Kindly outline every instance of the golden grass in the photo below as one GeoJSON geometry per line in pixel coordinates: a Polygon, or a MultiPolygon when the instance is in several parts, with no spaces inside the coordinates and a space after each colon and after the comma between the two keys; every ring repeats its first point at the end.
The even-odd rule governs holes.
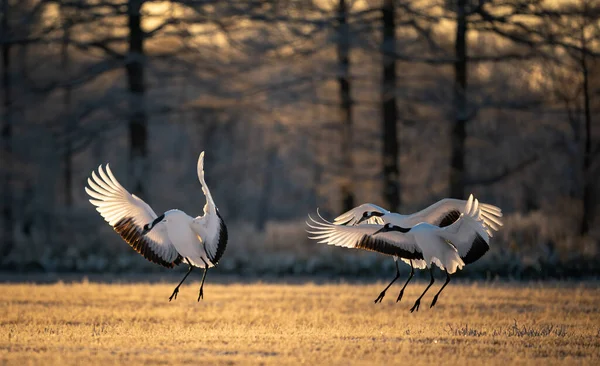
{"type": "Polygon", "coordinates": [[[408,310],[426,283],[411,283],[401,303],[395,304],[398,286],[393,287],[381,304],[372,304],[384,284],[298,285],[254,284],[206,285],[204,302],[196,303],[198,282],[183,286],[176,301],[169,303],[167,299],[174,286],[170,284],[100,284],[83,282],[72,284],[35,285],[31,284],[0,284],[0,364],[86,365],[91,364],[274,364],[429,364],[441,362],[445,364],[512,364],[516,363],[561,364],[600,364],[600,292],[596,283],[579,284],[571,283],[519,285],[499,284],[450,284],[432,310],[429,304],[438,284],[425,298],[418,313],[412,314],[408,310]]]}

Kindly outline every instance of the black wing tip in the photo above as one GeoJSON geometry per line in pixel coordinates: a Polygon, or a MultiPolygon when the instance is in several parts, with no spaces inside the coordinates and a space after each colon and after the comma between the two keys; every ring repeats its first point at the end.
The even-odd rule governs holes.
{"type": "Polygon", "coordinates": [[[113,227],[116,232],[137,252],[149,261],[167,268],[173,268],[181,263],[182,258],[180,256],[171,262],[166,261],[153,251],[148,243],[148,239],[142,234],[142,232],[138,226],[134,224],[133,218],[129,217],[125,217],[117,222],[113,227]]]}
{"type": "Polygon", "coordinates": [[[477,233],[473,241],[471,247],[465,256],[461,258],[465,264],[469,264],[475,262],[485,254],[490,248],[488,243],[477,233]]]}
{"type": "Polygon", "coordinates": [[[208,257],[212,263],[216,265],[224,253],[228,242],[228,234],[227,227],[218,209],[216,211],[217,215],[220,220],[219,239],[218,237],[217,247],[215,255],[212,258],[208,257]]]}
{"type": "Polygon", "coordinates": [[[384,240],[376,238],[370,235],[364,234],[357,244],[355,248],[378,252],[379,253],[390,255],[406,259],[423,259],[422,253],[418,252],[412,252],[398,247],[390,244],[384,240]]]}
{"type": "Polygon", "coordinates": [[[178,255],[178,257],[174,260],[172,264],[174,265],[178,265],[182,263],[183,259],[184,258],[180,255],[178,255]]]}

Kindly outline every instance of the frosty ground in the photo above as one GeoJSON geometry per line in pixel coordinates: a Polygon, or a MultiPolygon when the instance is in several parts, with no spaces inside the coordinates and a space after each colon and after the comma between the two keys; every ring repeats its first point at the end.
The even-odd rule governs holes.
{"type": "Polygon", "coordinates": [[[111,283],[84,281],[32,284],[10,281],[0,285],[0,364],[7,364],[178,364],[297,364],[375,364],[488,363],[600,364],[600,290],[597,281],[529,283],[485,282],[452,282],[433,309],[428,306],[440,282],[425,297],[419,312],[412,314],[408,310],[427,283],[420,281],[410,284],[401,303],[395,302],[399,286],[393,287],[380,305],[372,303],[385,283],[315,283],[309,280],[291,284],[254,281],[211,281],[209,276],[204,301],[196,302],[198,281],[183,286],[176,301],[168,302],[175,281],[111,283]]]}

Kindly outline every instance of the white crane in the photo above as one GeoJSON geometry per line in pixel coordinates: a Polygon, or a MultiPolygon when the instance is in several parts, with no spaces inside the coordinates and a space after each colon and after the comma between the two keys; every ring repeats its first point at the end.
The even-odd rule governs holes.
{"type": "MultiPolygon", "coordinates": [[[[391,212],[381,207],[371,203],[366,203],[356,207],[340,215],[334,219],[334,224],[345,225],[356,225],[371,219],[370,223],[392,223],[399,226],[410,227],[417,225],[419,223],[424,222],[441,227],[447,226],[456,221],[467,205],[467,201],[457,199],[445,198],[433,204],[422,210],[412,214],[407,215],[391,212]]],[[[500,219],[502,212],[500,208],[489,204],[479,203],[480,217],[484,222],[486,226],[496,231],[503,225],[500,219]]],[[[472,193],[468,199],[473,199],[472,193]]]]}
{"type": "MultiPolygon", "coordinates": [[[[469,201],[474,199],[472,193],[468,201],[448,198],[443,199],[420,211],[409,215],[394,213],[374,204],[368,203],[358,206],[342,214],[334,219],[334,224],[352,226],[367,223],[390,224],[402,227],[412,227],[423,222],[441,227],[445,227],[453,223],[464,213],[469,201]]],[[[491,231],[497,231],[503,224],[501,220],[502,212],[500,208],[489,204],[479,203],[479,217],[482,221],[489,236],[493,236],[491,231]]],[[[482,257],[490,248],[486,241],[477,240],[464,246],[458,247],[459,253],[465,264],[470,264],[482,257]]],[[[411,266],[411,271],[409,276],[398,296],[396,302],[401,300],[405,288],[414,275],[414,268],[425,269],[425,263],[419,260],[400,258],[411,266]]],[[[396,275],[384,290],[380,294],[374,302],[381,302],[390,286],[399,278],[398,258],[394,257],[396,268],[396,275]]]]}
{"type": "Polygon", "coordinates": [[[411,308],[411,312],[418,310],[422,298],[434,282],[432,263],[436,265],[446,272],[446,281],[434,297],[430,307],[435,305],[439,295],[446,286],[450,280],[450,275],[458,269],[462,269],[465,264],[460,254],[460,248],[473,247],[475,242],[479,242],[488,247],[489,238],[486,228],[480,217],[479,202],[470,197],[458,219],[448,226],[442,227],[422,222],[410,228],[405,228],[389,223],[384,225],[376,224],[366,224],[354,226],[337,225],[327,221],[320,216],[320,222],[309,216],[309,238],[331,245],[369,250],[408,260],[421,260],[430,271],[431,280],[427,287],[411,308]]]}
{"type": "Polygon", "coordinates": [[[195,267],[205,268],[198,296],[198,302],[203,296],[203,287],[208,268],[215,266],[224,253],[228,238],[227,228],[213,200],[204,178],[204,151],[198,157],[197,172],[206,200],[204,215],[194,218],[177,209],[170,210],[159,216],[141,199],[130,193],[116,180],[107,163],[105,171],[101,164],[98,169],[99,177],[94,171],[88,181],[89,187],[84,188],[91,197],[90,201],[101,215],[131,247],[150,261],[171,269],[185,260],[189,267],[188,271],[169,297],[169,301],[177,297],[181,285],[195,267]]]}

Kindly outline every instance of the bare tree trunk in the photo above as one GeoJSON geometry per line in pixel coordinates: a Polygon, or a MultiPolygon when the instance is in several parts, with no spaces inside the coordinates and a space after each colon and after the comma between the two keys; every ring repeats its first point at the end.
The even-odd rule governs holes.
{"type": "MultiPolygon", "coordinates": [[[[322,134],[315,131],[315,133],[311,133],[310,136],[313,164],[310,202],[309,207],[318,207],[320,200],[319,188],[322,184],[323,170],[322,163],[319,159],[319,157],[326,155],[322,146],[321,139],[322,141],[322,134]]],[[[311,116],[310,120],[317,121],[322,119],[321,112],[322,106],[318,103],[319,97],[319,91],[317,82],[311,83],[312,87],[310,88],[311,92],[312,100],[311,116]]]]}
{"type": "MultiPolygon", "coordinates": [[[[71,140],[73,133],[72,101],[71,88],[67,82],[63,89],[63,106],[66,118],[65,129],[65,142],[64,163],[64,193],[65,205],[68,209],[72,204],[72,145],[71,140]]],[[[70,71],[69,47],[71,26],[71,19],[65,6],[60,9],[63,29],[63,37],[61,47],[61,67],[64,79],[67,79],[70,71]]]]}
{"type": "Polygon", "coordinates": [[[386,201],[388,209],[394,211],[398,209],[401,203],[400,184],[400,174],[398,162],[399,154],[399,149],[397,125],[398,114],[395,95],[396,89],[395,32],[395,15],[394,0],[385,0],[382,10],[383,22],[382,60],[382,71],[383,69],[381,92],[383,135],[383,161],[384,197],[386,201]]]}
{"type": "Polygon", "coordinates": [[[584,110],[585,126],[585,140],[583,162],[583,212],[580,231],[581,236],[588,233],[590,221],[592,217],[593,204],[591,179],[590,175],[591,157],[591,114],[590,99],[591,97],[589,85],[589,72],[585,52],[586,51],[585,36],[582,30],[583,48],[580,62],[582,71],[583,81],[584,110]]]}
{"type": "Polygon", "coordinates": [[[3,99],[2,128],[1,132],[2,144],[2,171],[3,175],[1,184],[3,192],[2,215],[3,228],[2,237],[3,245],[0,253],[3,258],[9,254],[12,249],[14,244],[13,229],[12,185],[12,104],[10,67],[11,35],[8,21],[9,7],[9,0],[2,0],[2,20],[1,24],[2,42],[2,79],[3,99]]]}
{"type": "Polygon", "coordinates": [[[468,113],[467,108],[467,77],[466,44],[467,23],[466,16],[466,0],[457,0],[457,16],[455,50],[456,61],[454,66],[455,70],[454,97],[454,111],[455,119],[452,131],[451,146],[450,197],[460,198],[464,197],[465,169],[465,161],[464,163],[465,154],[466,126],[468,113]]]}
{"type": "Polygon", "coordinates": [[[143,175],[146,167],[147,145],[147,118],[145,106],[144,59],[144,35],[141,25],[141,8],[144,0],[128,0],[129,50],[127,58],[126,68],[130,93],[130,112],[131,114],[129,122],[130,148],[130,161],[133,178],[132,184],[134,192],[138,195],[143,195],[143,175]]]}
{"type": "Polygon", "coordinates": [[[340,97],[340,120],[342,121],[341,152],[343,164],[341,184],[340,188],[342,201],[342,211],[347,211],[354,207],[354,200],[352,183],[353,179],[352,136],[352,105],[351,94],[350,71],[350,62],[349,58],[350,48],[349,28],[347,20],[347,6],[345,0],[339,0],[338,9],[338,36],[337,51],[339,66],[339,74],[338,78],[340,97]]]}

